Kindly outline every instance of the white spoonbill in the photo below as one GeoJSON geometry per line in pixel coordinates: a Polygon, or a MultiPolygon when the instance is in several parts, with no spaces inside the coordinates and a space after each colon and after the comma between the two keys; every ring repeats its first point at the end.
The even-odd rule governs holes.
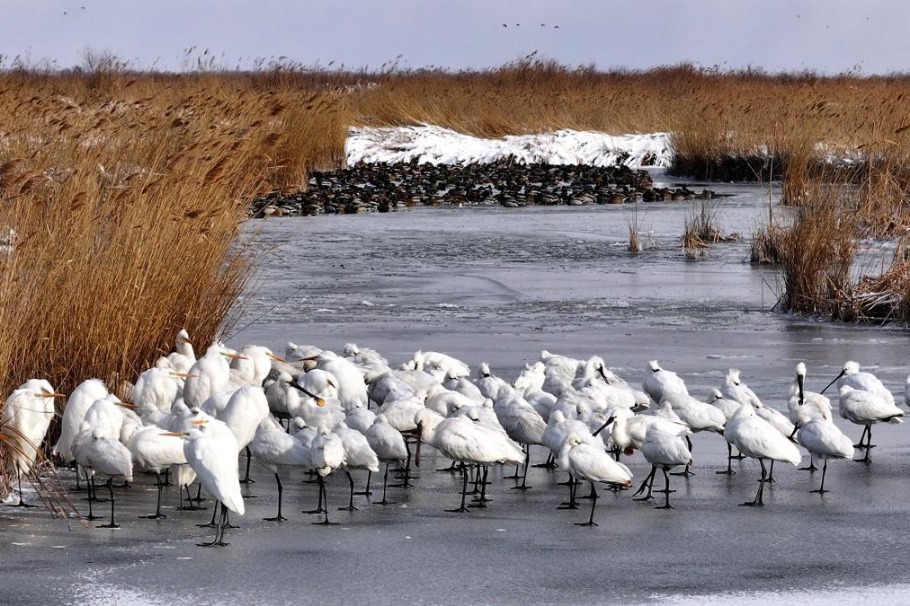
{"type": "Polygon", "coordinates": [[[893,395],[882,383],[876,376],[871,373],[860,370],[860,365],[854,361],[847,361],[844,365],[841,373],[826,386],[822,393],[828,389],[832,384],[837,383],[838,390],[845,385],[849,386],[856,390],[871,392],[883,399],[888,404],[893,406],[895,403],[893,395]]]}
{"type": "MultiPolygon", "coordinates": [[[[632,475],[628,468],[611,457],[603,449],[584,442],[578,435],[570,434],[563,445],[557,460],[559,466],[569,473],[572,477],[591,482],[592,486],[596,481],[626,487],[631,485],[632,475]]],[[[593,526],[598,525],[592,520],[597,499],[593,497],[591,510],[588,522],[575,524],[583,526],[593,526]]],[[[574,481],[572,485],[574,493],[574,481]]]]}
{"type": "MultiPolygon", "coordinates": [[[[433,427],[426,425],[422,420],[418,422],[418,448],[415,463],[419,466],[420,442],[425,442],[434,447],[449,459],[467,464],[478,464],[484,471],[480,499],[476,506],[485,508],[486,467],[491,464],[521,464],[524,460],[524,454],[520,446],[511,440],[505,433],[474,422],[466,416],[446,418],[433,427]]],[[[461,504],[459,508],[447,511],[458,512],[468,511],[465,505],[468,479],[466,466],[462,469],[463,479],[463,487],[461,504]]]]}
{"type": "Polygon", "coordinates": [[[796,445],[783,435],[769,423],[757,415],[752,405],[747,403],[742,405],[739,411],[728,421],[724,430],[724,438],[733,444],[742,454],[759,460],[761,467],[761,477],[758,491],[754,500],[742,504],[748,506],[763,506],[763,491],[767,476],[765,464],[766,459],[783,461],[798,466],[801,459],[801,455],[796,445]]]}
{"type": "Polygon", "coordinates": [[[389,466],[392,461],[402,464],[411,457],[405,441],[403,435],[389,424],[384,414],[377,414],[373,424],[365,431],[365,436],[370,446],[376,454],[380,462],[384,462],[386,466],[383,481],[383,492],[382,499],[379,504],[384,505],[391,504],[386,498],[386,494],[389,466]]]}
{"type": "Polygon", "coordinates": [[[840,399],[839,411],[841,417],[855,424],[864,425],[864,430],[856,447],[865,449],[865,456],[857,461],[870,463],[869,452],[875,446],[871,444],[871,426],[879,422],[900,423],[905,413],[894,404],[887,401],[887,399],[876,393],[869,391],[856,389],[850,385],[846,384],[839,387],[840,399]],[[866,442],[862,443],[865,436],[866,442]]]}
{"type": "MultiPolygon", "coordinates": [[[[679,465],[691,466],[692,462],[691,452],[683,438],[677,433],[671,433],[663,430],[656,425],[649,428],[641,447],[641,451],[645,458],[652,466],[652,482],[655,469],[661,469],[665,478],[665,504],[655,508],[659,509],[673,509],[669,502],[670,486],[668,470],[679,465]]],[[[649,484],[648,497],[650,497],[651,489],[649,484]]]]}
{"type": "Polygon", "coordinates": [[[852,458],[854,451],[852,441],[838,428],[829,420],[816,418],[799,427],[797,435],[797,441],[808,450],[811,455],[824,459],[823,472],[820,488],[810,492],[822,494],[828,492],[824,487],[828,458],[852,458]]]}
{"type": "Polygon", "coordinates": [[[13,391],[6,401],[3,411],[0,426],[8,437],[7,441],[11,446],[11,455],[8,459],[14,467],[17,479],[19,496],[18,507],[33,507],[23,501],[21,485],[21,475],[30,473],[37,457],[38,451],[44,439],[54,415],[54,398],[66,396],[55,392],[47,380],[31,380],[19,388],[13,391]]]}
{"type": "Polygon", "coordinates": [[[314,524],[327,525],[337,524],[329,521],[328,514],[327,498],[324,478],[336,469],[345,465],[347,456],[344,446],[340,437],[332,432],[327,428],[323,427],[318,432],[310,445],[310,453],[312,464],[318,475],[319,487],[319,496],[317,510],[307,511],[303,513],[325,513],[323,522],[314,522],[314,524]]]}
{"type": "Polygon", "coordinates": [[[831,404],[830,399],[819,393],[805,390],[806,365],[801,362],[796,366],[796,378],[791,386],[788,404],[789,418],[792,423],[801,427],[806,425],[810,421],[815,419],[832,420],[831,404]]]}
{"type": "Polygon", "coordinates": [[[642,383],[642,388],[654,402],[656,404],[660,403],[667,395],[674,392],[678,393],[689,394],[684,381],[675,372],[664,369],[660,366],[657,360],[653,360],[649,362],[649,372],[642,383]]]}

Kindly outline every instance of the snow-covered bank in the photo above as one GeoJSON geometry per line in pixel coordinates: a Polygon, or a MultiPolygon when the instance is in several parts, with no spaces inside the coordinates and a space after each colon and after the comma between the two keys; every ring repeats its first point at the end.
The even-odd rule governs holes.
{"type": "Polygon", "coordinates": [[[613,136],[597,132],[565,130],[533,135],[507,136],[501,139],[483,139],[432,125],[401,127],[377,127],[351,128],[344,148],[349,166],[359,162],[374,163],[390,163],[418,161],[419,163],[450,164],[488,163],[510,157],[521,163],[539,163],[559,165],[626,166],[631,168],[652,167],[668,168],[673,156],[669,133],[634,134],[613,136]]]}

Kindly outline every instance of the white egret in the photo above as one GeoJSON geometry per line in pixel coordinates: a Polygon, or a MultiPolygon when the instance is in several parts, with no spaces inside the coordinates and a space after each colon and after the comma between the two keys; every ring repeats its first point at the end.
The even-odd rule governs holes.
{"type": "Polygon", "coordinates": [[[11,456],[7,459],[15,470],[19,496],[18,507],[33,507],[22,500],[21,475],[30,473],[36,460],[40,446],[44,439],[54,415],[55,408],[53,399],[67,396],[55,392],[48,381],[33,379],[14,391],[6,400],[0,422],[0,426],[8,437],[7,441],[10,445],[11,456]]]}
{"type": "Polygon", "coordinates": [[[67,462],[73,461],[74,457],[72,450],[72,442],[79,432],[86,413],[94,402],[108,395],[108,390],[102,381],[98,379],[88,379],[77,386],[70,395],[64,408],[63,413],[60,436],[55,445],[52,452],[67,462]]]}
{"type": "Polygon", "coordinates": [[[276,420],[269,416],[262,420],[257,428],[253,440],[249,443],[249,448],[256,460],[274,474],[278,489],[278,510],[275,517],[263,518],[267,521],[282,521],[286,520],[282,514],[282,497],[283,489],[279,472],[285,466],[312,467],[309,448],[293,436],[287,434],[276,420]]]}
{"type": "Polygon", "coordinates": [[[200,546],[227,546],[224,540],[224,531],[228,524],[228,510],[244,516],[245,508],[240,487],[237,454],[239,450],[236,439],[231,431],[218,430],[215,422],[205,419],[193,421],[194,429],[178,434],[186,440],[183,446],[185,458],[196,473],[204,490],[215,498],[221,506],[221,520],[217,525],[214,539],[210,542],[196,544],[200,546]]]}
{"type": "Polygon", "coordinates": [[[154,514],[139,517],[158,520],[167,517],[161,513],[161,501],[162,487],[161,472],[173,465],[186,465],[187,460],[183,451],[183,442],[175,437],[164,434],[158,426],[147,426],[135,433],[127,444],[135,466],[140,469],[144,469],[153,472],[156,477],[157,495],[156,510],[154,514]]]}
{"type": "Polygon", "coordinates": [[[114,520],[114,500],[112,485],[112,478],[121,477],[128,483],[132,482],[132,460],[130,451],[116,438],[110,437],[104,434],[103,430],[95,429],[88,432],[91,436],[82,453],[86,466],[92,470],[93,474],[100,474],[108,477],[107,484],[111,506],[111,516],[110,523],[97,527],[114,529],[119,527],[114,520]]]}
{"type": "MultiPolygon", "coordinates": [[[[235,435],[239,449],[246,449],[253,438],[260,423],[270,415],[268,403],[263,389],[259,386],[247,385],[234,392],[225,407],[217,418],[227,425],[235,435]]],[[[245,474],[241,483],[253,483],[249,476],[250,464],[250,453],[247,449],[247,458],[245,474]]]]}

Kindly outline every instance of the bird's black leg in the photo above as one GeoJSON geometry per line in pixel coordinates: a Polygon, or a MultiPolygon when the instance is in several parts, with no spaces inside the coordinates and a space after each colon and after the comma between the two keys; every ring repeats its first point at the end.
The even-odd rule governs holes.
{"type": "Polygon", "coordinates": [[[742,503],[745,506],[763,506],[763,490],[766,479],[767,471],[764,463],[764,459],[758,458],[761,466],[761,477],[759,481],[759,488],[753,501],[742,503]]]}
{"type": "Polygon", "coordinates": [[[409,488],[413,485],[410,482],[411,477],[410,470],[412,455],[409,443],[406,439],[405,444],[407,453],[407,457],[403,473],[400,477],[403,481],[399,484],[391,485],[395,487],[409,488]]]}
{"type": "Polygon", "coordinates": [[[480,485],[480,493],[478,498],[473,500],[471,507],[482,508],[487,508],[486,503],[492,499],[486,499],[486,489],[488,473],[488,465],[480,465],[477,475],[480,485]]]}
{"type": "Polygon", "coordinates": [[[96,526],[99,528],[107,528],[114,529],[119,528],[119,525],[116,525],[114,521],[114,507],[115,501],[113,493],[112,483],[112,479],[108,478],[107,482],[107,486],[109,490],[109,497],[111,505],[111,514],[110,523],[106,525],[102,525],[96,526]]]}
{"type": "Polygon", "coordinates": [[[776,481],[773,477],[774,464],[774,460],[772,459],[768,475],[764,482],[766,482],[770,484],[776,483],[776,481]]]}
{"type": "MultiPolygon", "coordinates": [[[[593,518],[594,510],[596,506],[597,499],[591,499],[592,504],[588,522],[584,523],[575,523],[575,525],[584,526],[597,526],[597,524],[593,522],[593,518]]],[[[593,488],[593,482],[592,484],[592,490],[593,488]]]]}
{"type": "Polygon", "coordinates": [[[590,490],[588,495],[579,498],[588,500],[592,499],[596,500],[598,497],[597,493],[593,482],[589,482],[590,486],[590,490]]]}
{"type": "Polygon", "coordinates": [[[198,527],[210,527],[217,528],[215,520],[216,520],[216,516],[219,509],[219,504],[222,508],[225,506],[219,502],[221,501],[216,501],[213,509],[213,513],[211,521],[207,524],[197,524],[198,527]]]}
{"type": "Polygon", "coordinates": [[[633,500],[642,501],[648,501],[653,499],[651,494],[652,492],[653,481],[656,471],[656,467],[652,465],[650,472],[634,495],[642,494],[647,487],[647,493],[645,496],[636,498],[633,500]]]}
{"type": "Polygon", "coordinates": [[[155,471],[157,491],[157,499],[156,510],[155,514],[141,516],[137,516],[140,518],[147,519],[161,519],[166,517],[165,515],[161,514],[160,510],[161,502],[162,486],[163,486],[160,474],[158,471],[155,471]]]}
{"type": "Polygon", "coordinates": [[[192,500],[195,502],[201,502],[204,500],[201,496],[201,481],[197,487],[197,495],[192,500]]]}
{"type": "Polygon", "coordinates": [[[527,486],[526,481],[527,477],[528,469],[530,465],[530,444],[526,445],[525,446],[526,455],[525,459],[523,472],[521,476],[522,481],[521,485],[511,488],[514,490],[528,490],[532,487],[527,486]]]}
{"type": "Polygon", "coordinates": [[[808,471],[813,474],[817,469],[817,468],[814,464],[814,457],[811,452],[810,455],[810,463],[809,465],[805,467],[799,468],[799,470],[808,471]]]}
{"type": "Polygon", "coordinates": [[[390,463],[386,461],[386,466],[383,481],[383,487],[382,500],[377,504],[385,505],[390,504],[394,504],[393,502],[387,501],[386,496],[386,490],[390,463]]]}
{"type": "Polygon", "coordinates": [[[356,492],[353,494],[359,495],[368,496],[372,495],[372,491],[370,489],[371,480],[371,476],[372,472],[368,470],[368,475],[365,489],[362,491],[356,492]]]}
{"type": "MultiPolygon", "coordinates": [[[[514,474],[507,476],[503,476],[503,479],[508,479],[517,480],[522,477],[519,472],[520,470],[520,465],[516,465],[516,468],[514,474]]],[[[522,448],[526,455],[525,464],[527,464],[528,457],[528,453],[529,445],[523,445],[522,448]]]]}
{"type": "Polygon", "coordinates": [[[569,478],[567,482],[562,484],[569,486],[570,498],[567,503],[563,503],[558,506],[557,509],[577,509],[577,505],[575,502],[575,484],[576,486],[575,478],[569,473],[569,478]]]}
{"type": "MultiPolygon", "coordinates": [[[[23,501],[21,482],[21,472],[18,463],[16,465],[16,471],[18,487],[19,499],[18,503],[13,506],[18,507],[28,508],[37,507],[34,505],[28,504],[23,501]]],[[[77,476],[78,479],[78,473],[77,476]]]]}
{"type": "Polygon", "coordinates": [[[317,504],[317,508],[312,510],[305,510],[301,513],[311,514],[315,514],[324,513],[323,503],[325,491],[324,484],[323,480],[321,475],[317,475],[317,482],[319,485],[318,497],[317,504]]]}
{"type": "Polygon", "coordinates": [[[251,484],[256,482],[250,478],[250,468],[252,456],[251,452],[248,446],[245,447],[246,459],[245,473],[244,478],[240,480],[240,484],[251,484]]]}
{"type": "MultiPolygon", "coordinates": [[[[689,470],[691,465],[687,464],[682,472],[671,473],[672,475],[687,477],[695,474],[689,470]]],[[[693,449],[692,444],[690,437],[687,434],[685,437],[690,453],[691,453],[693,449]]]]}
{"type": "Polygon", "coordinates": [[[278,511],[275,517],[268,518],[264,518],[265,521],[277,521],[279,522],[287,520],[282,514],[282,503],[283,489],[279,474],[277,472],[274,474],[277,483],[278,491],[278,511]]]}
{"type": "Polygon", "coordinates": [[[349,481],[350,487],[350,493],[349,506],[345,507],[339,507],[338,510],[347,511],[355,511],[358,509],[353,505],[354,487],[354,482],[349,470],[345,470],[349,481]]]}
{"type": "Polygon", "coordinates": [[[328,518],[327,492],[325,488],[325,482],[324,477],[320,475],[319,479],[324,501],[324,506],[323,510],[324,516],[324,520],[321,522],[315,522],[312,524],[328,526],[331,525],[335,525],[338,523],[330,522],[328,518]]]}
{"type": "Polygon", "coordinates": [[[823,494],[830,491],[825,490],[824,487],[827,465],[827,456],[824,461],[823,468],[823,473],[820,488],[816,490],[812,490],[809,492],[814,493],[823,494]]]}
{"type": "Polygon", "coordinates": [[[468,474],[467,467],[463,465],[462,469],[463,481],[463,488],[460,507],[456,509],[446,510],[444,511],[451,512],[466,512],[470,510],[465,506],[466,495],[467,493],[468,478],[468,474]]]}
{"type": "Polygon", "coordinates": [[[669,487],[669,475],[666,468],[663,468],[662,470],[665,477],[665,487],[664,491],[666,496],[665,502],[666,503],[662,506],[655,507],[655,509],[674,509],[669,503],[669,494],[676,491],[671,491],[669,487]]]}
{"type": "Polygon", "coordinates": [[[165,468],[165,474],[163,484],[163,486],[171,486],[173,485],[170,480],[169,475],[170,477],[170,467],[165,468]]]}
{"type": "Polygon", "coordinates": [[[715,471],[716,474],[729,475],[735,475],[736,473],[732,468],[732,461],[734,458],[732,454],[732,444],[728,442],[728,455],[727,459],[728,463],[726,470],[715,471]]]}
{"type": "Polygon", "coordinates": [[[864,440],[868,431],[870,426],[866,425],[865,425],[862,433],[858,443],[854,444],[854,448],[865,448],[864,440]]]}
{"type": "Polygon", "coordinates": [[[871,425],[865,426],[864,435],[866,435],[866,442],[864,445],[862,442],[862,437],[860,441],[859,447],[864,448],[865,450],[864,456],[856,462],[871,463],[870,452],[871,448],[874,448],[875,446],[871,444],[871,425]]]}

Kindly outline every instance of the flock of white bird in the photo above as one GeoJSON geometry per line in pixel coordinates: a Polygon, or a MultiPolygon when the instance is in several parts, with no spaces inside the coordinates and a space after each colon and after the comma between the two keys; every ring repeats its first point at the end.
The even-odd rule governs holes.
{"type": "MultiPolygon", "coordinates": [[[[355,510],[353,470],[367,470],[367,495],[371,476],[385,463],[381,504],[385,504],[390,464],[400,465],[404,487],[411,486],[410,465],[419,466],[421,444],[428,444],[453,462],[451,470],[463,473],[461,505],[452,511],[467,511],[468,486],[473,481],[476,496],[470,507],[485,507],[488,467],[495,464],[523,466],[516,489],[525,489],[532,445],[549,449],[548,465],[569,472],[569,501],[560,507],[576,509],[576,485],[590,481],[592,506],[586,525],[593,525],[597,482],[619,489],[631,486],[632,472],[619,459],[639,450],[652,469],[635,494],[639,500],[653,500],[652,491],[665,494],[662,508],[670,508],[670,469],[684,467],[677,475],[687,475],[692,461],[691,433],[709,431],[722,435],[728,445],[728,468],[717,473],[733,473],[729,460],[746,456],[760,460],[761,478],[755,498],[743,505],[762,506],[764,484],[773,480],[774,461],[801,464],[801,445],[809,454],[811,471],[816,460],[823,464],[819,493],[824,493],[828,459],[853,458],[855,447],[864,450],[862,461],[869,461],[872,425],[881,422],[900,423],[904,414],[880,380],[851,361],[831,384],[837,383],[840,417],[865,428],[857,446],[833,422],[830,398],[804,389],[806,366],[797,364],[786,415],[765,405],[732,368],[707,402],[690,395],[683,378],[651,361],[640,391],[609,370],[600,356],[578,359],[544,352],[511,383],[499,378],[483,363],[474,379],[467,364],[442,352],[419,352],[396,369],[374,350],[347,344],[342,354],[290,342],[282,358],[263,346],[249,345],[234,351],[216,341],[197,359],[188,334],[181,330],[173,352],[139,375],[125,403],[96,378],[81,383],[68,397],[53,455],[76,466],[88,483],[90,520],[97,476],[106,479],[110,502],[110,522],[100,527],[115,528],[113,478],[131,482],[136,469],[156,474],[158,491],[155,519],[161,518],[162,473],[179,486],[181,509],[198,509],[189,486],[194,482],[216,501],[210,525],[215,528],[214,540],[199,545],[223,545],[230,512],[245,514],[241,483],[248,481],[251,457],[274,474],[278,491],[278,512],[271,520],[283,521],[281,472],[291,466],[314,472],[320,487],[317,513],[323,514],[322,524],[329,524],[324,478],[335,471],[345,471],[351,488],[348,509],[355,510]],[[658,469],[665,479],[662,491],[652,487],[658,469]],[[239,454],[247,453],[245,474],[241,474],[239,454]]],[[[10,447],[8,474],[16,474],[20,506],[30,506],[22,500],[21,477],[34,473],[36,458],[55,413],[54,399],[61,397],[46,380],[32,379],[12,392],[3,410],[0,439],[10,447]]]]}

